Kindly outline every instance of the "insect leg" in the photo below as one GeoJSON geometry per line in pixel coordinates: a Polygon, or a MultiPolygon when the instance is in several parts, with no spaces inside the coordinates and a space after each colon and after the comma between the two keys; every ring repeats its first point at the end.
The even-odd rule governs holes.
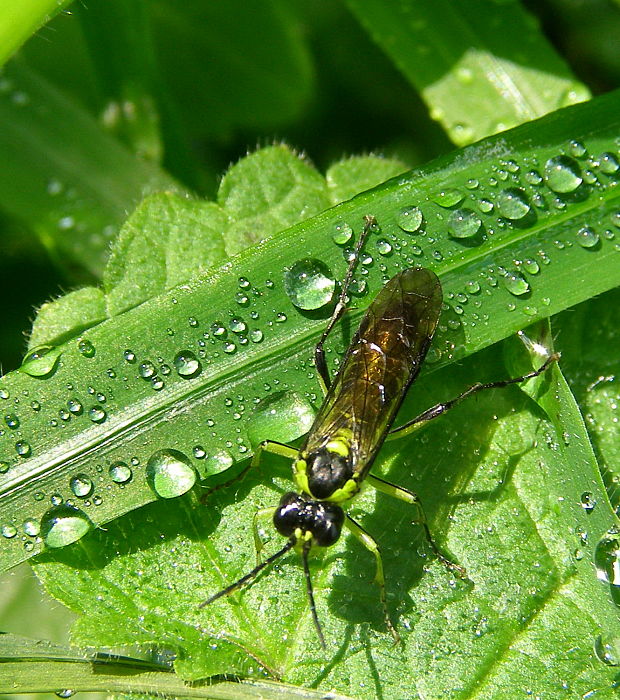
{"type": "Polygon", "coordinates": [[[376,572],[374,581],[379,587],[380,593],[380,597],[384,613],[385,622],[388,629],[397,644],[401,642],[401,638],[391,622],[388,611],[386,599],[385,579],[382,559],[379,547],[375,540],[356,522],[347,514],[344,524],[351,533],[355,535],[368,550],[374,554],[376,562],[376,572]]]}
{"type": "Polygon", "coordinates": [[[365,224],[351,259],[344,279],[341,286],[341,291],[337,302],[327,325],[322,334],[320,339],[315,347],[314,360],[316,369],[319,376],[324,393],[330,388],[331,382],[325,357],[324,347],[324,343],[335,325],[345,312],[346,308],[346,299],[348,290],[356,267],[358,262],[361,250],[371,230],[376,224],[376,219],[371,216],[364,216],[365,224]]]}
{"type": "Polygon", "coordinates": [[[427,422],[443,414],[468,397],[481,391],[489,389],[500,388],[519,383],[538,376],[546,371],[550,365],[558,360],[560,356],[559,353],[552,353],[539,368],[523,375],[518,377],[505,380],[501,380],[485,383],[477,383],[471,386],[459,395],[453,399],[445,402],[436,404],[422,413],[412,420],[390,431],[386,439],[389,440],[407,436],[422,426],[427,422]]]}
{"type": "Polygon", "coordinates": [[[258,526],[258,520],[264,518],[273,516],[277,509],[276,507],[271,507],[265,508],[256,511],[253,517],[253,532],[256,555],[257,566],[261,564],[262,560],[261,555],[264,545],[259,533],[258,526]]]}
{"type": "Polygon", "coordinates": [[[367,482],[379,491],[397,499],[416,506],[420,515],[418,522],[423,527],[428,544],[437,558],[448,568],[457,572],[462,576],[466,576],[466,572],[463,567],[451,561],[441,550],[435,542],[427,522],[424,510],[417,494],[403,487],[391,483],[371,474],[367,476],[367,482]]]}
{"type": "Polygon", "coordinates": [[[250,463],[240,472],[230,479],[209,489],[206,493],[201,496],[200,501],[203,505],[213,493],[229,486],[234,483],[243,479],[249,471],[258,466],[263,452],[267,452],[291,459],[295,458],[298,451],[294,448],[288,445],[274,441],[269,440],[265,440],[258,445],[250,463]]]}

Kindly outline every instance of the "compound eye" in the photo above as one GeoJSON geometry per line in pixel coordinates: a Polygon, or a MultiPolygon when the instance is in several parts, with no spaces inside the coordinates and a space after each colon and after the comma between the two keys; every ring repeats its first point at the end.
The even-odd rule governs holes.
{"type": "Polygon", "coordinates": [[[289,537],[293,535],[297,527],[299,527],[302,519],[302,510],[304,502],[299,495],[293,492],[289,492],[282,497],[273,517],[274,526],[279,533],[287,537],[289,537]]]}

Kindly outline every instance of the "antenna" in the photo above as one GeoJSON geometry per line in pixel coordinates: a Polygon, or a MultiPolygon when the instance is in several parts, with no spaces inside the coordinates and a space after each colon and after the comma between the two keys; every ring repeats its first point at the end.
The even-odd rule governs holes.
{"type": "Polygon", "coordinates": [[[290,550],[295,544],[295,539],[291,538],[283,548],[258,565],[247,574],[243,576],[235,582],[231,584],[209,598],[198,606],[201,609],[205,607],[220,598],[228,595],[254,579],[261,571],[290,550]]]}

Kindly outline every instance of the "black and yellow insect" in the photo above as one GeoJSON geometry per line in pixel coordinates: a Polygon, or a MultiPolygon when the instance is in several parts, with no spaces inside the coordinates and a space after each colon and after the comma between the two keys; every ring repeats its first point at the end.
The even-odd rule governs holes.
{"type": "Polygon", "coordinates": [[[376,223],[373,217],[366,217],[366,222],[344,280],[338,302],[315,350],[315,366],[325,390],[325,398],[311,428],[299,450],[274,441],[265,441],[260,444],[250,464],[238,478],[257,465],[263,452],[271,452],[293,460],[293,477],[297,490],[283,495],[278,506],[257,512],[254,523],[255,540],[260,547],[256,524],[257,515],[270,515],[277,531],[289,539],[284,546],[241,578],[209,598],[201,607],[229,594],[255,578],[257,574],[291,549],[301,553],[312,616],[321,644],[325,645],[316,610],[308,565],[308,555],[311,547],[327,547],[337,542],[344,527],[358,538],[374,555],[376,562],[375,581],[379,587],[386,625],[395,640],[399,642],[399,635],[392,623],[387,610],[382,558],[376,541],[342,509],[343,504],[355,497],[364,482],[382,492],[418,507],[422,526],[432,550],[446,565],[464,574],[464,570],[441,554],[433,540],[416,495],[408,490],[388,482],[370,473],[375,457],[386,438],[403,436],[450,409],[461,400],[479,391],[521,382],[539,375],[558,358],[558,354],[550,354],[540,368],[520,377],[472,386],[451,401],[437,404],[397,429],[391,428],[408,388],[417,377],[436,329],[443,301],[441,284],[435,273],[425,267],[402,270],[388,281],[368,308],[346,352],[338,372],[332,382],[327,368],[323,345],[330,332],[346,308],[346,296],[362,246],[376,223]]]}

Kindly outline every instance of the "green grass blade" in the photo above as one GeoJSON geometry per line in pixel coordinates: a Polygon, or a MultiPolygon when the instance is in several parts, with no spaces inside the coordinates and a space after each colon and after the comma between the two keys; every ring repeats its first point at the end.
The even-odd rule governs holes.
{"type": "Polygon", "coordinates": [[[589,90],[575,78],[566,64],[543,35],[535,20],[518,2],[495,4],[480,0],[456,3],[446,0],[423,2],[412,0],[395,3],[349,0],[348,5],[376,42],[390,57],[425,100],[432,116],[442,124],[455,144],[464,145],[544,115],[561,107],[588,99],[589,90]]]}
{"type": "Polygon", "coordinates": [[[100,275],[107,256],[110,243],[127,214],[144,194],[155,189],[180,189],[172,179],[154,165],[141,160],[126,150],[113,138],[106,134],[88,113],[58,91],[41,76],[15,61],[5,68],[0,81],[0,158],[12,166],[0,172],[0,206],[35,231],[61,267],[76,265],[96,276],[100,275]]]}
{"type": "Polygon", "coordinates": [[[4,64],[9,57],[39,28],[64,8],[71,4],[71,0],[9,0],[1,4],[0,11],[0,65],[4,64]]]}

